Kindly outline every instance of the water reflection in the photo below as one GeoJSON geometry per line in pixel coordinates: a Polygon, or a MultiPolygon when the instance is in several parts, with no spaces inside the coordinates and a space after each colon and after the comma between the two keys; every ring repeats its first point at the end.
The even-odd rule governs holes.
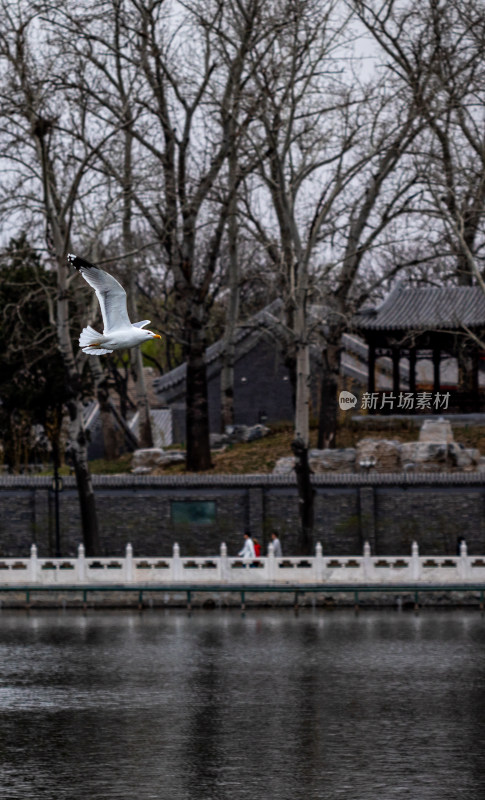
{"type": "Polygon", "coordinates": [[[485,623],[477,611],[427,611],[420,616],[368,610],[356,617],[348,611],[288,613],[251,610],[244,618],[234,612],[194,613],[190,618],[182,612],[98,612],[91,614],[1,612],[0,617],[0,749],[1,769],[0,798],[63,798],[166,800],[368,800],[410,797],[422,800],[482,800],[485,777],[480,743],[484,733],[485,667],[484,663],[485,623]]]}

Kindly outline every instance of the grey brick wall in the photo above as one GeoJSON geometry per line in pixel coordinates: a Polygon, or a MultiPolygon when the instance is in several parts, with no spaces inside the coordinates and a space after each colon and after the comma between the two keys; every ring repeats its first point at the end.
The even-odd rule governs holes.
{"type": "MultiPolygon", "coordinates": [[[[136,556],[170,555],[174,541],[179,542],[182,555],[213,555],[218,553],[221,541],[226,541],[229,554],[236,554],[241,546],[243,532],[248,529],[262,542],[265,551],[273,529],[279,531],[285,554],[297,554],[298,526],[298,498],[294,479],[281,476],[206,476],[155,478],[124,476],[115,477],[103,476],[94,479],[101,534],[102,555],[122,555],[127,542],[132,542],[136,556]],[[175,524],[172,519],[172,502],[178,500],[197,502],[210,500],[215,503],[216,516],[210,524],[175,524]]],[[[471,553],[485,553],[485,482],[481,475],[391,475],[366,476],[352,475],[314,476],[315,496],[315,541],[321,541],[324,553],[332,555],[359,554],[366,539],[375,554],[409,554],[412,540],[417,540],[423,555],[455,553],[458,536],[464,535],[471,553]]],[[[53,555],[55,546],[54,505],[49,478],[0,478],[0,557],[27,555],[32,541],[37,543],[40,556],[53,555]]],[[[68,478],[60,495],[61,551],[64,556],[74,555],[81,539],[79,505],[74,479],[68,478]]]]}

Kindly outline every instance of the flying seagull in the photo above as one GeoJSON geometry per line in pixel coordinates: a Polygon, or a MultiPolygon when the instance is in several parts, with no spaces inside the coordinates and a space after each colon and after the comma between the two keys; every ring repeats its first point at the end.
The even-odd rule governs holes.
{"type": "Polygon", "coordinates": [[[84,328],[79,338],[80,346],[85,353],[98,356],[118,350],[133,347],[151,339],[161,339],[160,335],[147,330],[142,330],[151,320],[145,320],[131,324],[128,315],[126,293],[120,283],[112,276],[84,259],[72,254],[68,254],[67,259],[81,274],[90,286],[94,288],[100,305],[104,326],[103,334],[98,333],[90,325],[84,328]]]}

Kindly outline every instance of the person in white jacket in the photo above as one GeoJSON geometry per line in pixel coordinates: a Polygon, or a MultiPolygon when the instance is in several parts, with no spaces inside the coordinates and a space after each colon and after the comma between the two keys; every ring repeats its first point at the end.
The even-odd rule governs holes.
{"type": "Polygon", "coordinates": [[[272,540],[274,557],[277,558],[281,558],[282,556],[282,550],[280,541],[277,533],[276,532],[272,532],[271,537],[272,535],[272,540]]]}
{"type": "Polygon", "coordinates": [[[255,559],[255,554],[254,545],[251,536],[245,532],[244,537],[244,544],[243,548],[239,551],[238,555],[245,559],[255,559]]]}

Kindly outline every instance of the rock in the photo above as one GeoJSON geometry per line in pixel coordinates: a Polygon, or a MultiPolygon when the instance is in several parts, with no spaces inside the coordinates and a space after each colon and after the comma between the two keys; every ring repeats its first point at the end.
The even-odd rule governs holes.
{"type": "Polygon", "coordinates": [[[400,453],[401,443],[393,440],[365,438],[357,443],[355,462],[357,471],[388,472],[396,472],[401,470],[401,455],[400,453]],[[369,464],[366,468],[365,464],[369,464]]]}
{"type": "Polygon", "coordinates": [[[214,433],[210,433],[209,440],[210,438],[210,449],[219,449],[223,447],[229,443],[229,436],[226,434],[214,433]]]}
{"type": "Polygon", "coordinates": [[[139,467],[145,467],[152,468],[165,463],[166,453],[162,448],[147,448],[143,449],[135,450],[132,455],[132,469],[135,469],[139,467]]]}
{"type": "Polygon", "coordinates": [[[448,446],[446,443],[432,442],[418,442],[405,443],[401,445],[401,464],[404,465],[414,464],[416,471],[436,472],[445,470],[451,466],[451,460],[449,457],[448,446]]]}
{"type": "Polygon", "coordinates": [[[290,474],[294,471],[295,461],[295,457],[283,457],[278,459],[273,470],[273,474],[284,475],[290,474]]]}
{"type": "Polygon", "coordinates": [[[419,442],[436,442],[448,444],[453,442],[454,440],[453,434],[450,422],[441,417],[435,420],[425,420],[421,427],[419,435],[419,442]]]}
{"type": "Polygon", "coordinates": [[[132,467],[131,472],[134,474],[147,474],[151,472],[155,469],[160,468],[169,464],[185,462],[186,455],[184,451],[178,451],[174,450],[166,451],[160,448],[148,448],[135,451],[132,456],[132,467]]]}
{"type": "Polygon", "coordinates": [[[354,472],[356,456],[356,452],[355,448],[342,448],[338,449],[322,449],[324,450],[313,449],[309,451],[309,464],[314,473],[325,473],[330,471],[337,472],[354,472]]]}
{"type": "Polygon", "coordinates": [[[480,462],[480,453],[477,449],[464,447],[455,442],[419,442],[404,443],[401,447],[401,457],[403,468],[407,468],[409,463],[413,463],[416,470],[429,472],[448,471],[459,469],[473,471],[480,462]]]}
{"type": "Polygon", "coordinates": [[[241,425],[227,426],[226,433],[230,442],[249,442],[257,439],[262,438],[270,433],[270,428],[267,427],[261,424],[257,424],[253,426],[241,425]]]}
{"type": "Polygon", "coordinates": [[[172,463],[181,463],[185,462],[186,458],[186,451],[178,451],[174,450],[165,452],[165,459],[164,464],[172,463]]]}
{"type": "Polygon", "coordinates": [[[465,448],[454,442],[453,442],[447,446],[448,448],[450,459],[452,466],[462,469],[466,469],[467,471],[476,467],[480,462],[480,451],[474,448],[465,448]]]}

